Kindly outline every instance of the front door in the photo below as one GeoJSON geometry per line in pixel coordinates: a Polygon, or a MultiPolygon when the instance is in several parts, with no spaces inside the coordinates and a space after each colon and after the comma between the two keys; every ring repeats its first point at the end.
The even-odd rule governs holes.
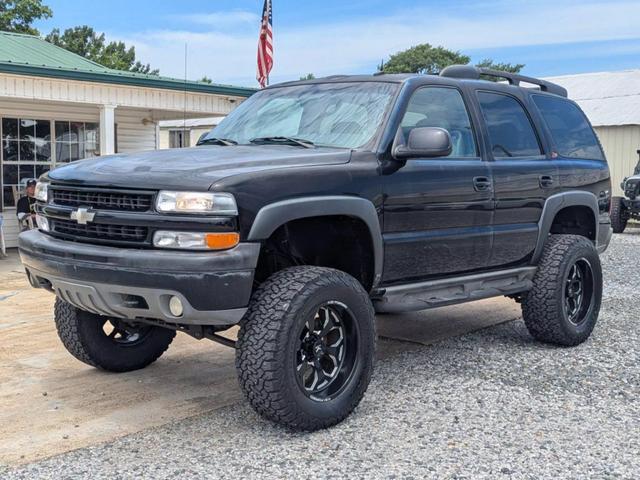
{"type": "Polygon", "coordinates": [[[538,224],[546,198],[559,190],[559,177],[556,163],[544,155],[541,144],[530,117],[518,99],[512,96],[498,92],[478,91],[477,98],[486,129],[489,144],[488,148],[494,161],[490,163],[493,177],[496,202],[494,217],[494,242],[488,267],[506,267],[525,262],[534,251],[538,235],[538,224]]]}
{"type": "Polygon", "coordinates": [[[446,129],[452,137],[453,151],[447,158],[416,158],[407,160],[405,165],[383,178],[384,204],[384,231],[385,255],[383,283],[401,283],[418,281],[428,277],[471,271],[486,266],[491,250],[491,222],[493,203],[492,181],[488,164],[480,158],[475,133],[462,94],[456,87],[427,86],[419,88],[413,93],[400,126],[406,139],[411,129],[417,127],[438,127],[446,129]]]}

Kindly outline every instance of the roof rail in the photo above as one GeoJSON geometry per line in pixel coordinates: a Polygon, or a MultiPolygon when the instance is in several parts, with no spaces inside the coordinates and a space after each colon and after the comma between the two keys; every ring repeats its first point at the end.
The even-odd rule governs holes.
{"type": "Polygon", "coordinates": [[[541,91],[550,93],[564,97],[568,97],[568,92],[564,87],[544,80],[512,73],[467,65],[452,65],[447,67],[440,72],[440,76],[451,78],[479,80],[483,75],[498,78],[504,78],[511,85],[519,86],[521,82],[538,85],[541,91]]]}

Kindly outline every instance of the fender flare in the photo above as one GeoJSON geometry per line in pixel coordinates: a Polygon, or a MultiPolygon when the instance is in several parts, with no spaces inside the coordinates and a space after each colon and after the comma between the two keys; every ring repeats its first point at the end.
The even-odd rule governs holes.
{"type": "Polygon", "coordinates": [[[371,238],[374,254],[374,271],[373,288],[379,283],[382,277],[382,273],[384,254],[383,242],[380,224],[376,208],[372,202],[363,198],[348,196],[316,196],[290,199],[273,203],[262,207],[258,212],[251,227],[247,241],[260,241],[268,239],[277,228],[290,221],[309,217],[339,215],[357,218],[363,221],[368,228],[371,238]]]}
{"type": "Polygon", "coordinates": [[[533,255],[532,254],[531,265],[537,265],[540,258],[554,219],[558,212],[566,207],[577,206],[586,206],[593,212],[595,229],[595,235],[594,246],[598,247],[597,243],[599,226],[599,209],[597,197],[593,193],[585,191],[571,191],[556,194],[549,197],[545,202],[541,216],[538,225],[538,237],[533,255]]]}

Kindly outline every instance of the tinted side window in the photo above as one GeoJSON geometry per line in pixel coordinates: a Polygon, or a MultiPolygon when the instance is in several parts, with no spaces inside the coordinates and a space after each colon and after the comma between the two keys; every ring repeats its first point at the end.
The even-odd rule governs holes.
{"type": "Polygon", "coordinates": [[[485,92],[478,92],[478,98],[490,138],[491,147],[494,157],[514,157],[537,156],[542,154],[536,134],[529,118],[521,104],[514,98],[501,94],[485,92]]]}
{"type": "Polygon", "coordinates": [[[424,87],[416,90],[410,100],[401,124],[402,131],[406,139],[413,128],[420,127],[437,127],[446,129],[451,134],[452,144],[452,150],[451,157],[477,157],[478,155],[469,116],[460,92],[454,88],[432,87],[424,87]]]}
{"type": "Polygon", "coordinates": [[[604,160],[603,154],[597,139],[583,112],[573,103],[562,99],[540,95],[532,95],[534,102],[540,111],[551,132],[557,151],[560,155],[565,157],[604,160]]]}

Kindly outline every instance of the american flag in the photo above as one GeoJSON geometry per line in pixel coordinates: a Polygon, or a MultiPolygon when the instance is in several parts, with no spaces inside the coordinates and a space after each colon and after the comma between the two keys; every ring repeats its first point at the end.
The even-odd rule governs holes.
{"type": "Polygon", "coordinates": [[[259,38],[257,58],[257,79],[263,89],[268,83],[268,77],[273,65],[273,43],[272,20],[272,0],[265,0],[263,8],[261,25],[259,38]]]}

